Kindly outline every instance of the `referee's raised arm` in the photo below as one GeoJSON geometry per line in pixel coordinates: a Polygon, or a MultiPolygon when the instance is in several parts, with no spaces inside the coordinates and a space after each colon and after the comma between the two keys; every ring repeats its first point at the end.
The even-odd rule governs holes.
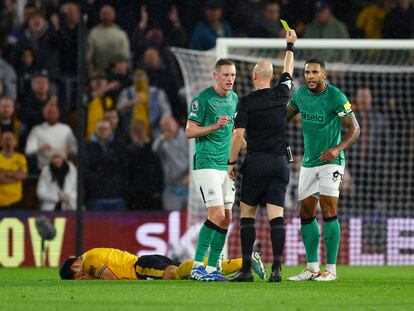
{"type": "Polygon", "coordinates": [[[297,38],[296,32],[293,30],[289,30],[291,31],[287,31],[286,36],[287,48],[284,61],[284,72],[289,73],[292,77],[294,66],[294,43],[296,42],[297,38]]]}

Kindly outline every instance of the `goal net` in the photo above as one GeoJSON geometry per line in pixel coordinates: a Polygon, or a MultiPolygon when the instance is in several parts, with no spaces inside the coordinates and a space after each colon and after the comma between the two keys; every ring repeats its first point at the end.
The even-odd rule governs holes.
{"type": "MultiPolygon", "coordinates": [[[[350,100],[361,129],[360,139],[346,153],[347,165],[340,196],[338,212],[342,232],[338,262],[343,264],[360,265],[399,265],[414,264],[414,121],[414,52],[414,42],[406,40],[312,40],[299,39],[296,45],[294,79],[296,87],[303,83],[303,65],[307,59],[316,57],[326,61],[329,82],[340,88],[350,100]]],[[[197,93],[213,84],[212,73],[216,60],[221,57],[231,58],[236,64],[237,72],[235,90],[239,97],[248,94],[252,89],[250,73],[255,63],[264,58],[271,60],[275,66],[276,79],[281,73],[285,51],[285,41],[281,39],[218,39],[216,51],[203,52],[172,48],[179,63],[184,77],[186,93],[188,104],[197,93]]],[[[295,162],[291,167],[291,178],[286,197],[285,219],[286,223],[286,242],[284,254],[284,263],[290,265],[305,263],[305,254],[300,235],[300,220],[298,216],[297,188],[301,157],[303,150],[300,116],[288,125],[288,139],[293,151],[295,162]]],[[[256,220],[257,234],[257,243],[266,262],[272,261],[269,227],[265,210],[261,209],[256,220]]],[[[191,184],[188,209],[188,227],[195,227],[205,220],[206,210],[191,184]]],[[[228,239],[228,257],[240,256],[239,225],[239,208],[236,203],[233,209],[234,216],[228,239]]],[[[320,245],[320,259],[324,262],[324,244],[322,239],[320,245]]],[[[323,224],[319,211],[318,218],[323,238],[323,224]]]]}

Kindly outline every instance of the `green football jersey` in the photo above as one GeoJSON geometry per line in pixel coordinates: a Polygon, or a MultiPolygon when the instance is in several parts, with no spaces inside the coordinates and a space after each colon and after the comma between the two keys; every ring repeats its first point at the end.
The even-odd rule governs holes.
{"type": "Polygon", "coordinates": [[[345,158],[343,150],[335,159],[328,163],[324,162],[319,159],[321,153],[339,144],[342,139],[341,131],[342,125],[340,118],[345,117],[352,113],[351,106],[346,96],[337,88],[331,84],[327,84],[325,88],[321,93],[317,94],[312,93],[306,85],[301,86],[294,94],[289,104],[292,108],[301,113],[304,143],[304,154],[302,166],[307,167],[313,167],[328,164],[334,164],[345,165],[345,158]]]}
{"type": "Polygon", "coordinates": [[[193,169],[210,169],[227,170],[227,163],[230,153],[231,140],[234,121],[234,117],[238,101],[238,98],[235,92],[231,91],[225,97],[218,94],[213,87],[209,87],[197,95],[193,100],[191,104],[188,119],[189,120],[201,126],[209,126],[216,123],[220,116],[227,115],[231,120],[228,124],[213,132],[204,136],[196,138],[193,159],[193,169]]]}

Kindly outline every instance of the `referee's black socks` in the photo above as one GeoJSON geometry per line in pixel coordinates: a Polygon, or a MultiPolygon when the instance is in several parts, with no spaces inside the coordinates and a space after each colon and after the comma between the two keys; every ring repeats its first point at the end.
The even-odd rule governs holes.
{"type": "Polygon", "coordinates": [[[282,256],[283,251],[285,242],[285,233],[284,218],[282,217],[278,217],[269,221],[271,230],[271,238],[273,253],[273,258],[274,258],[272,267],[272,271],[273,271],[278,268],[281,268],[282,256]]]}
{"type": "Polygon", "coordinates": [[[242,259],[243,259],[241,271],[246,272],[250,271],[251,267],[251,263],[252,259],[251,258],[254,244],[256,237],[255,222],[255,218],[246,218],[244,217],[240,219],[240,237],[241,241],[242,259]]]}

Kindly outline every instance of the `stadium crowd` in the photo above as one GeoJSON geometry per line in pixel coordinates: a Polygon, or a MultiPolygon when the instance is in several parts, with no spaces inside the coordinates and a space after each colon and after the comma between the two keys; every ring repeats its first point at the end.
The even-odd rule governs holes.
{"type": "MultiPolygon", "coordinates": [[[[85,205],[87,210],[103,211],[112,210],[181,210],[186,208],[189,178],[188,143],[183,130],[187,113],[182,79],[174,57],[167,47],[175,46],[201,50],[214,49],[216,37],[285,37],[278,19],[283,16],[295,29],[300,38],[414,38],[414,9],[410,0],[335,1],[263,0],[187,0],[133,0],[129,1],[111,0],[66,1],[62,0],[1,0],[0,5],[0,128],[1,132],[0,173],[0,209],[74,210],[76,206],[77,172],[76,168],[78,143],[74,133],[78,119],[76,100],[78,65],[78,29],[82,13],[87,16],[87,32],[85,102],[87,106],[85,174],[85,205]]],[[[358,102],[370,101],[369,90],[360,89],[356,95],[358,102]]],[[[379,131],[384,119],[370,115],[379,131]]],[[[359,108],[362,125],[364,119],[363,110],[359,108]]],[[[381,137],[380,133],[370,132],[373,137],[381,137]]],[[[368,152],[369,146],[360,146],[364,152],[368,152]]]]}

